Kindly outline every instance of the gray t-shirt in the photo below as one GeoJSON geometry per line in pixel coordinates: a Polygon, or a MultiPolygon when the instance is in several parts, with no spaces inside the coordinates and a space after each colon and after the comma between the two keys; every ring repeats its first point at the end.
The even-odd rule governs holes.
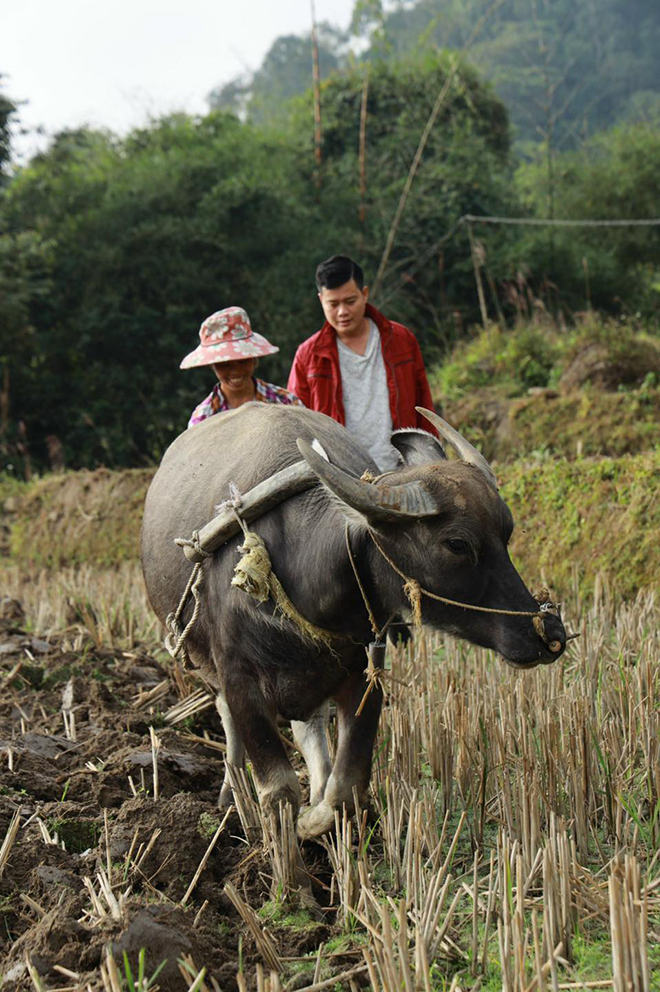
{"type": "Polygon", "coordinates": [[[378,330],[373,321],[369,320],[370,334],[364,355],[359,355],[337,338],[346,424],[348,431],[357,437],[371,455],[381,471],[395,468],[399,461],[398,454],[389,440],[392,429],[392,422],[386,373],[378,330]]]}

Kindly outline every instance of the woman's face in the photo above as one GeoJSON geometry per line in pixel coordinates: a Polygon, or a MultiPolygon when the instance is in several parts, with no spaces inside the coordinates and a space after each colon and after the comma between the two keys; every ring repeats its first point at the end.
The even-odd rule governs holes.
{"type": "Polygon", "coordinates": [[[214,364],[213,369],[220,383],[223,393],[227,395],[244,393],[250,384],[257,362],[254,357],[241,360],[236,360],[214,364]]]}

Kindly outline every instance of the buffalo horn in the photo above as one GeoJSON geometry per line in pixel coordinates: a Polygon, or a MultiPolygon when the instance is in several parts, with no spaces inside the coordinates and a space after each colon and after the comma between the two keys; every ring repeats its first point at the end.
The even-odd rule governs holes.
{"type": "Polygon", "coordinates": [[[299,450],[318,478],[345,503],[371,520],[382,522],[400,520],[406,517],[422,518],[438,513],[438,508],[430,493],[417,482],[412,482],[401,485],[373,484],[357,479],[335,465],[324,460],[307,441],[299,438],[297,444],[299,450]]]}
{"type": "Polygon", "coordinates": [[[463,460],[479,468],[497,488],[497,480],[488,462],[478,450],[474,447],[456,430],[434,412],[421,407],[416,407],[417,412],[421,413],[439,432],[444,439],[451,445],[463,460]]]}

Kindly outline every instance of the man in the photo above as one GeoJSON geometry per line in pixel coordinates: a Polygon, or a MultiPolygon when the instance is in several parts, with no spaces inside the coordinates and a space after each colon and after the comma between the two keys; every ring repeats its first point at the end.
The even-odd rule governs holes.
{"type": "Polygon", "coordinates": [[[389,441],[392,430],[404,427],[428,427],[415,410],[416,405],[433,409],[431,395],[418,342],[412,333],[403,325],[390,321],[368,303],[368,292],[361,267],[348,257],[336,255],[321,263],[315,272],[318,294],[326,319],[324,326],[297,348],[287,388],[301,399],[305,406],[331,416],[358,437],[382,471],[397,467],[398,454],[389,441]]]}

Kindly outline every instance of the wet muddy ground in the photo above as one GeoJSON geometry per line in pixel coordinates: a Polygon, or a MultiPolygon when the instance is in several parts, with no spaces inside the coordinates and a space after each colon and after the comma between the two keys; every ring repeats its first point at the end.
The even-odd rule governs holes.
{"type": "MultiPolygon", "coordinates": [[[[223,817],[215,805],[224,773],[221,724],[212,706],[170,727],[165,716],[193,688],[188,676],[144,653],[99,648],[77,627],[44,641],[30,634],[19,603],[5,599],[0,605],[0,843],[5,840],[4,858],[0,852],[0,973],[3,990],[34,989],[26,961],[30,961],[46,988],[103,988],[100,968],[110,945],[123,975],[123,950],[135,971],[140,951],[145,948],[147,976],[165,959],[167,963],[157,979],[161,990],[187,989],[181,962],[198,969],[205,965],[210,988],[235,989],[239,964],[249,977],[261,956],[223,889],[228,880],[256,911],[270,900],[270,867],[260,843],[248,844],[236,812],[231,814],[185,907],[181,902],[223,817]],[[155,800],[151,726],[158,737],[158,796],[155,800]],[[12,844],[12,824],[18,812],[19,825],[12,844]]],[[[302,959],[333,934],[333,912],[327,909],[318,922],[307,918],[294,923],[277,913],[266,923],[282,959],[302,959]]],[[[319,901],[327,905],[328,861],[322,848],[309,844],[305,856],[319,901]]],[[[304,961],[285,960],[281,984],[294,988],[311,983],[313,959],[309,970],[304,961]]],[[[336,955],[337,973],[357,962],[355,957],[336,955]]]]}

